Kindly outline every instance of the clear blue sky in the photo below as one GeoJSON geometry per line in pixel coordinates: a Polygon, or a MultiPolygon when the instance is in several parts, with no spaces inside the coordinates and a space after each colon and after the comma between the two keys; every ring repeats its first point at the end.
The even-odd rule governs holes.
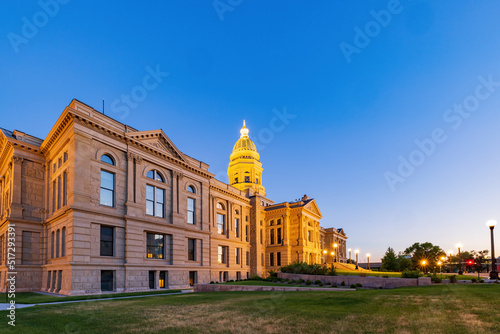
{"type": "Polygon", "coordinates": [[[260,150],[264,170],[263,181],[269,197],[277,202],[294,200],[305,194],[315,197],[323,214],[322,227],[343,227],[349,236],[348,247],[361,249],[362,258],[369,251],[376,261],[389,245],[399,251],[416,242],[431,241],[448,251],[459,241],[469,250],[489,249],[489,233],[484,221],[500,218],[500,85],[500,27],[498,23],[499,1],[471,2],[395,1],[289,1],[285,2],[220,0],[216,9],[213,1],[65,1],[56,8],[51,0],[43,0],[46,10],[36,1],[4,1],[0,6],[0,127],[16,129],[44,138],[66,105],[75,97],[99,110],[105,97],[107,114],[141,130],[162,128],[183,152],[211,164],[211,171],[224,181],[229,157],[244,118],[260,150]],[[284,111],[292,116],[284,126],[273,118],[284,111]],[[427,142],[427,154],[418,152],[417,140],[427,142]],[[419,166],[400,170],[401,158],[419,166]],[[146,75],[158,68],[161,73],[157,82],[146,75]],[[472,112],[462,109],[462,116],[452,108],[465,103],[472,112]],[[439,132],[433,148],[427,141],[435,130],[439,132]],[[136,96],[127,107],[121,96],[136,96]],[[391,174],[392,188],[386,180],[391,174]]]}

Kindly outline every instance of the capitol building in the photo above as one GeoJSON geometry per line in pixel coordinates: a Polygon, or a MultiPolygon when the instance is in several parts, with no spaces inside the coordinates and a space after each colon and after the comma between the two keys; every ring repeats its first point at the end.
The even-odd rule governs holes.
{"type": "Polygon", "coordinates": [[[8,270],[8,226],[15,226],[15,266],[17,291],[44,291],[70,295],[183,288],[198,283],[218,282],[248,278],[252,275],[266,276],[268,272],[295,261],[324,264],[346,261],[346,235],[341,228],[324,228],[319,225],[322,215],[315,200],[305,195],[298,200],[277,203],[266,197],[265,180],[274,176],[264,174],[258,151],[249,136],[249,131],[244,122],[238,138],[236,133],[227,133],[228,142],[237,140],[229,157],[228,174],[229,184],[216,180],[206,164],[181,152],[162,130],[140,131],[113,119],[74,99],[64,110],[45,139],[40,139],[18,130],[11,131],[0,128],[0,286],[4,292],[8,270]]]}

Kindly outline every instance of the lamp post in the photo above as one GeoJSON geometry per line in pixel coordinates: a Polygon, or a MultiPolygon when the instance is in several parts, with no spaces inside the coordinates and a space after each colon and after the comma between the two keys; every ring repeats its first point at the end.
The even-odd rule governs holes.
{"type": "Polygon", "coordinates": [[[368,253],[365,255],[367,256],[367,260],[368,270],[370,270],[370,255],[372,254],[368,253]]]}
{"type": "Polygon", "coordinates": [[[448,251],[449,259],[449,271],[451,274],[452,270],[452,256],[453,252],[450,250],[448,251]]]}
{"type": "Polygon", "coordinates": [[[355,269],[358,270],[358,258],[359,250],[357,249],[355,250],[356,260],[356,265],[355,269]]]}
{"type": "Polygon", "coordinates": [[[334,249],[336,255],[334,261],[337,262],[337,256],[338,258],[337,253],[338,253],[337,250],[338,244],[336,243],[333,245],[334,249]]]}
{"type": "Polygon", "coordinates": [[[487,223],[487,227],[488,225],[490,229],[491,239],[491,266],[490,279],[495,279],[496,281],[499,277],[498,275],[496,262],[494,244],[494,228],[497,222],[494,220],[489,220],[487,223]]]}
{"type": "Polygon", "coordinates": [[[426,267],[427,261],[426,260],[422,260],[421,264],[424,269],[425,274],[426,272],[426,267]]]}
{"type": "Polygon", "coordinates": [[[458,274],[461,275],[463,274],[463,272],[461,268],[461,256],[460,251],[462,246],[463,245],[459,243],[459,244],[456,245],[457,249],[458,247],[458,266],[459,264],[458,274]]]}
{"type": "Polygon", "coordinates": [[[349,254],[349,264],[352,264],[351,255],[351,251],[353,250],[349,248],[348,250],[349,254]]]}
{"type": "Polygon", "coordinates": [[[439,262],[437,263],[440,268],[440,273],[442,276],[442,262],[441,261],[437,261],[439,262]]]}

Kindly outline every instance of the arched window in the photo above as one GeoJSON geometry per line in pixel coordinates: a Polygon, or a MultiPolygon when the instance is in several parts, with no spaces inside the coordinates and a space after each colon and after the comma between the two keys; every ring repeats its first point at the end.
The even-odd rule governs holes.
{"type": "Polygon", "coordinates": [[[164,183],[165,183],[164,177],[156,170],[151,170],[147,173],[147,177],[156,181],[158,181],[164,183]]]}
{"type": "Polygon", "coordinates": [[[218,202],[217,205],[217,209],[225,210],[224,209],[224,205],[222,203],[218,202]]]}
{"type": "Polygon", "coordinates": [[[195,194],[196,192],[194,187],[192,186],[188,186],[187,191],[188,189],[188,192],[195,194]]]}
{"type": "Polygon", "coordinates": [[[101,161],[103,162],[111,165],[115,165],[114,159],[108,154],[103,154],[101,157],[101,161]]]}
{"type": "Polygon", "coordinates": [[[239,215],[239,210],[237,209],[235,209],[235,215],[239,215]]]}

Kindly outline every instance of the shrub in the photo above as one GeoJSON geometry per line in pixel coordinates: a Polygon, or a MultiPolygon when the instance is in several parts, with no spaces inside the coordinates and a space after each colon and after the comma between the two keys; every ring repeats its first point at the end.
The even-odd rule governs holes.
{"type": "Polygon", "coordinates": [[[295,282],[297,282],[297,284],[303,284],[304,282],[304,280],[303,279],[299,279],[295,282]]]}
{"type": "Polygon", "coordinates": [[[325,285],[331,285],[331,283],[330,282],[326,282],[325,285]]]}
{"type": "Polygon", "coordinates": [[[323,283],[320,283],[317,285],[322,286],[323,286],[323,283]]]}
{"type": "Polygon", "coordinates": [[[434,283],[441,283],[442,281],[442,279],[441,278],[436,275],[438,274],[435,274],[430,276],[431,277],[431,281],[434,283]]]}
{"type": "Polygon", "coordinates": [[[360,283],[356,283],[356,287],[362,287],[362,284],[360,283]]]}
{"type": "Polygon", "coordinates": [[[308,264],[305,262],[303,262],[296,261],[286,266],[280,267],[280,271],[284,273],[304,274],[317,275],[324,275],[327,273],[328,269],[327,267],[320,264],[308,264]]]}
{"type": "Polygon", "coordinates": [[[476,278],[472,278],[471,281],[473,283],[477,283],[477,279],[476,278]]]}
{"type": "Polygon", "coordinates": [[[289,279],[288,284],[294,284],[295,282],[295,280],[290,280],[289,279]]]}
{"type": "Polygon", "coordinates": [[[234,282],[234,280],[230,280],[227,282],[234,282]]]}
{"type": "Polygon", "coordinates": [[[311,285],[312,283],[312,281],[308,280],[304,283],[307,285],[311,285]]]}
{"type": "Polygon", "coordinates": [[[406,270],[402,272],[401,275],[402,278],[416,278],[421,277],[421,274],[419,270],[406,270]]]}
{"type": "Polygon", "coordinates": [[[317,280],[313,283],[316,285],[319,285],[323,283],[319,280],[317,280]]]}
{"type": "Polygon", "coordinates": [[[343,286],[345,286],[346,285],[344,281],[342,281],[340,285],[343,286]]]}
{"type": "Polygon", "coordinates": [[[382,278],[389,278],[389,275],[383,275],[382,278]]]}
{"type": "Polygon", "coordinates": [[[255,274],[251,276],[247,279],[250,280],[254,280],[259,281],[264,280],[258,275],[255,274]]]}
{"type": "Polygon", "coordinates": [[[326,275],[333,276],[337,276],[337,272],[335,267],[332,264],[327,270],[326,275]]]}
{"type": "Polygon", "coordinates": [[[286,278],[282,281],[287,282],[290,280],[287,278],[286,278]]]}
{"type": "Polygon", "coordinates": [[[215,284],[215,282],[213,281],[211,281],[210,284],[215,284]]]}
{"type": "Polygon", "coordinates": [[[268,273],[269,274],[268,277],[271,278],[277,279],[278,278],[278,274],[277,271],[273,270],[269,270],[268,273]]]}
{"type": "Polygon", "coordinates": [[[457,283],[457,276],[455,275],[453,275],[449,277],[450,283],[457,283]]]}
{"type": "Polygon", "coordinates": [[[482,279],[478,282],[480,283],[484,283],[484,279],[482,279]]]}
{"type": "Polygon", "coordinates": [[[351,284],[350,287],[351,288],[356,288],[356,285],[355,284],[351,284]]]}

